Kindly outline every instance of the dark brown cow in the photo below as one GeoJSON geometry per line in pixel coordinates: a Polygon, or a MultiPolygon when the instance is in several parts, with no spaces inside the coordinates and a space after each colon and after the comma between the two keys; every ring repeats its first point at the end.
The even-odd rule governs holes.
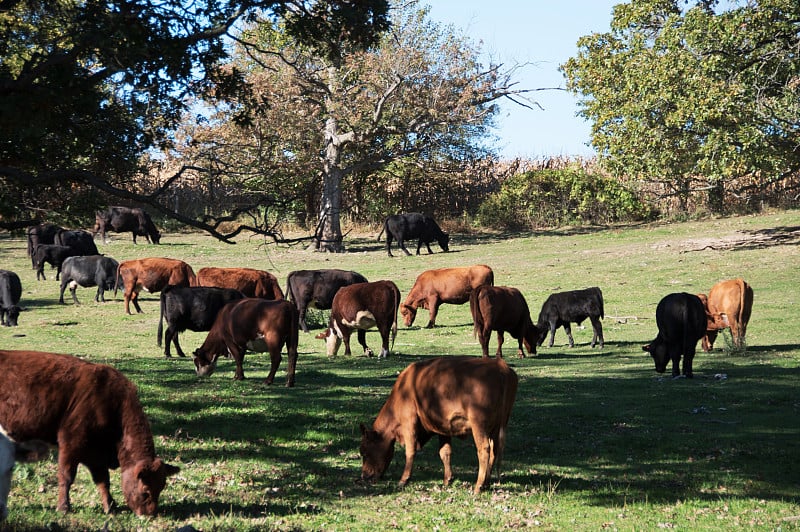
{"type": "Polygon", "coordinates": [[[467,267],[444,268],[424,271],[417,278],[400,310],[406,327],[410,327],[414,322],[418,308],[429,309],[429,321],[425,328],[434,328],[439,306],[443,303],[460,305],[468,302],[472,293],[477,287],[486,285],[491,286],[495,283],[492,269],[485,265],[476,265],[467,267]]]}
{"type": "Polygon", "coordinates": [[[30,351],[0,351],[0,372],[3,376],[3,383],[0,387],[0,422],[12,439],[19,441],[38,439],[58,446],[58,510],[65,512],[71,509],[69,492],[76,475],[78,465],[83,464],[88,468],[98,489],[104,510],[108,513],[115,506],[111,495],[109,470],[120,467],[122,492],[128,506],[138,515],[153,515],[157,511],[159,495],[166,485],[166,478],[180,471],[156,456],[151,427],[138,399],[136,387],[119,371],[109,366],[92,363],[67,355],[30,351]]]}
{"type": "Polygon", "coordinates": [[[35,226],[29,228],[27,234],[27,255],[32,259],[32,267],[36,269],[36,264],[34,259],[34,255],[36,248],[39,244],[49,244],[51,245],[55,243],[55,235],[64,229],[62,227],[48,223],[35,226]]]}
{"type": "Polygon", "coordinates": [[[392,281],[385,280],[373,282],[359,283],[340,288],[334,297],[328,329],[320,337],[326,337],[328,357],[335,357],[343,339],[345,346],[345,356],[351,355],[350,338],[353,330],[357,330],[358,342],[364,349],[365,354],[371,357],[375,353],[366,345],[366,330],[375,327],[379,330],[382,340],[381,357],[387,357],[389,353],[389,338],[391,332],[391,340],[393,345],[397,330],[397,319],[401,296],[398,288],[392,281]]]}
{"type": "Polygon", "coordinates": [[[224,288],[238,290],[248,297],[275,300],[284,300],[284,294],[275,276],[266,271],[248,268],[229,268],[207,267],[199,270],[197,274],[197,285],[202,286],[224,288]]]}
{"type": "Polygon", "coordinates": [[[305,318],[308,307],[320,310],[327,310],[331,308],[333,299],[337,291],[343,286],[368,281],[364,276],[356,272],[337,269],[322,269],[320,270],[300,270],[290,272],[287,277],[286,292],[286,297],[295,302],[299,312],[299,320],[301,329],[305,332],[309,331],[305,318]]]}
{"type": "Polygon", "coordinates": [[[708,295],[698,294],[706,309],[708,325],[707,330],[702,342],[703,351],[711,351],[719,330],[729,327],[733,338],[734,347],[740,348],[744,346],[747,326],[751,315],[753,300],[753,290],[743,279],[739,278],[719,282],[712,287],[708,295]]]}
{"type": "Polygon", "coordinates": [[[197,286],[194,270],[186,263],[180,260],[168,258],[144,258],[124,261],[120,263],[117,272],[117,283],[114,289],[114,297],[116,297],[119,280],[123,281],[125,312],[131,314],[129,306],[132,301],[137,313],[142,313],[138,300],[138,294],[143,289],[151,293],[161,292],[167,285],[184,286],[197,286]]]}
{"type": "Polygon", "coordinates": [[[523,342],[528,353],[536,354],[536,346],[545,331],[540,331],[530,318],[529,308],[524,297],[518,289],[510,287],[481,286],[474,290],[470,299],[470,308],[474,322],[474,332],[481,344],[483,357],[489,357],[488,348],[492,330],[497,331],[498,343],[496,357],[502,357],[502,347],[504,340],[504,332],[508,332],[514,338],[518,340],[518,356],[524,359],[523,342]]]}
{"type": "Polygon", "coordinates": [[[369,480],[382,476],[392,459],[395,441],[405,447],[405,468],[398,484],[404,487],[410,478],[415,455],[433,435],[439,435],[439,454],[444,466],[444,486],[448,485],[453,478],[450,463],[452,438],[472,435],[476,446],[479,464],[477,481],[473,490],[476,495],[489,484],[493,467],[497,472],[498,482],[506,437],[507,426],[515,399],[518,383],[518,376],[503,360],[461,356],[436,358],[411,364],[399,376],[370,430],[361,424],[362,439],[360,451],[362,459],[362,479],[369,480]]]}
{"type": "Polygon", "coordinates": [[[244,380],[242,364],[246,349],[258,352],[270,352],[271,368],[265,384],[272,384],[281,359],[281,349],[286,345],[288,356],[287,378],[286,387],[294,387],[298,347],[298,313],[294,304],[286,300],[273,301],[257,298],[246,298],[226,304],[219,313],[204,342],[194,353],[194,362],[198,376],[210,376],[216,368],[217,359],[221,355],[231,355],[236,363],[235,380],[244,380]]]}

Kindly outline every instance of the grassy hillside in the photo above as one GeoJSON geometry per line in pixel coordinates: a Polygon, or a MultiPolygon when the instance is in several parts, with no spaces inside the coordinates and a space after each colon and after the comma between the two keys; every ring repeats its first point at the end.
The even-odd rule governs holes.
{"type": "MultiPolygon", "coordinates": [[[[291,270],[335,267],[359,271],[371,280],[392,279],[405,297],[419,272],[433,268],[484,263],[494,268],[496,284],[519,287],[527,299],[535,318],[544,299],[552,292],[598,285],[605,295],[605,349],[590,349],[591,325],[573,329],[577,347],[569,349],[563,329],[556,333],[556,345],[526,359],[510,358],[517,346],[507,338],[505,351],[520,380],[500,482],[476,498],[470,492],[478,471],[475,450],[471,440],[454,442],[454,484],[445,489],[435,442],[419,451],[411,482],[403,491],[396,487],[404,462],[400,447],[383,480],[371,485],[360,484],[359,425],[373,420],[400,370],[412,362],[429,356],[480,355],[467,305],[441,307],[435,330],[423,329],[428,313],[422,310],[410,330],[401,325],[391,358],[326,358],[322,341],[313,338],[327,317],[317,311],[312,334],[301,334],[296,388],[284,388],[285,359],[271,388],[263,384],[270,363],[264,354],[247,354],[244,364],[246,381],[233,382],[233,361],[221,360],[213,377],[198,379],[190,359],[165,359],[156,342],[158,295],[141,294],[143,315],[125,316],[120,295],[105,304],[93,303],[94,288],[77,290],[82,306],[59,305],[54,271],[37,283],[22,240],[0,236],[0,268],[18,271],[24,286],[20,327],[0,329],[0,346],[9,349],[34,349],[68,353],[116,366],[135,382],[154,430],[158,454],[183,469],[162,494],[160,514],[156,518],[138,519],[126,508],[106,517],[87,470],[82,467],[72,491],[73,514],[56,513],[56,460],[16,468],[8,528],[170,530],[189,524],[200,530],[252,530],[489,529],[535,527],[546,529],[602,529],[713,528],[796,529],[800,524],[800,348],[797,329],[800,306],[800,210],[700,222],[512,235],[452,235],[451,252],[389,258],[373,233],[350,239],[345,254],[316,254],[299,247],[285,248],[242,237],[236,245],[226,245],[200,234],[165,234],[161,246],[131,244],[130,235],[118,235],[108,244],[97,243],[101,252],[121,260],[149,256],[179,257],[194,266],[246,266],[269,270],[282,281],[291,270]],[[669,292],[706,292],[717,280],[744,277],[754,287],[755,299],[745,352],[732,352],[722,335],[713,352],[695,357],[695,379],[674,379],[655,373],[651,358],[640,347],[656,337],[655,306],[669,292]]],[[[206,334],[186,332],[180,338],[187,353],[199,346],[206,334]]],[[[111,478],[115,497],[122,504],[118,471],[111,478]]],[[[376,331],[366,336],[373,349],[381,343],[376,331]]]]}

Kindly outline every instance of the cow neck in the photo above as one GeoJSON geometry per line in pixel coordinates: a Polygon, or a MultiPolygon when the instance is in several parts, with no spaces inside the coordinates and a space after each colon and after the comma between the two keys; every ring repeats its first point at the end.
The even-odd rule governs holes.
{"type": "Polygon", "coordinates": [[[373,425],[373,429],[384,437],[396,440],[400,438],[401,434],[400,428],[402,423],[395,411],[392,401],[392,396],[381,409],[373,425]]]}
{"type": "Polygon", "coordinates": [[[121,468],[125,469],[141,460],[152,461],[156,456],[151,428],[148,420],[145,415],[134,390],[129,400],[123,402],[122,410],[122,437],[118,449],[118,458],[121,468]]]}

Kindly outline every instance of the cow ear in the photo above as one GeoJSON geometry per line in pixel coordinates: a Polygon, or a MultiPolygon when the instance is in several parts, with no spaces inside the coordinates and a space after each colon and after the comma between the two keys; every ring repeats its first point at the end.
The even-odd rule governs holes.
{"type": "Polygon", "coordinates": [[[49,454],[49,447],[46,442],[39,440],[32,440],[23,442],[17,444],[15,450],[15,457],[18,462],[30,462],[42,460],[49,454]]]}

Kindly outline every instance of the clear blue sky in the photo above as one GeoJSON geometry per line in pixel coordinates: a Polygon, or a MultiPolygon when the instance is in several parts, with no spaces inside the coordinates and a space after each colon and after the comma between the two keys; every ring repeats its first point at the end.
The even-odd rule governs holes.
{"type": "MultiPolygon", "coordinates": [[[[430,16],[436,22],[455,25],[474,41],[482,41],[485,55],[506,65],[529,63],[516,77],[521,88],[565,87],[564,79],[558,70],[558,66],[577,53],[576,43],[580,36],[609,30],[613,5],[624,2],[617,0],[426,0],[431,7],[430,16]]],[[[503,157],[590,156],[594,153],[589,145],[589,123],[576,116],[578,110],[576,98],[566,91],[543,91],[534,93],[532,97],[545,109],[531,110],[508,102],[503,104],[498,120],[499,151],[503,157]]]]}

